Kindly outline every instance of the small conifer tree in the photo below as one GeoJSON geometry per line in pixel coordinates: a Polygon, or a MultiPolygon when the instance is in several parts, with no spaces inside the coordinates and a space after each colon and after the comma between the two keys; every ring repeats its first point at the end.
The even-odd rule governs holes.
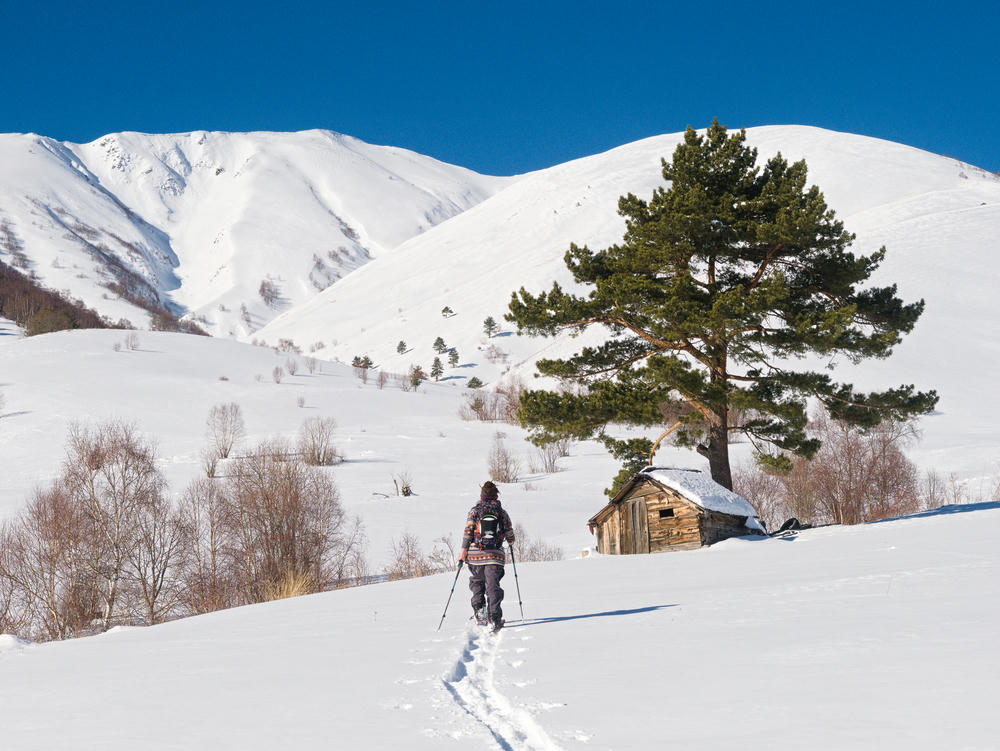
{"type": "Polygon", "coordinates": [[[407,348],[405,341],[400,340],[397,346],[396,350],[398,354],[403,354],[406,352],[407,348]]]}
{"type": "Polygon", "coordinates": [[[456,349],[452,348],[449,353],[448,358],[449,365],[452,367],[456,367],[459,362],[459,357],[458,353],[456,349]]]}
{"type": "Polygon", "coordinates": [[[447,348],[447,347],[442,337],[438,336],[435,340],[433,344],[433,350],[439,354],[443,353],[447,348]]]}
{"type": "Polygon", "coordinates": [[[484,320],[484,333],[491,338],[499,331],[499,327],[495,320],[491,315],[484,320]]]}
{"type": "Polygon", "coordinates": [[[435,357],[433,361],[430,373],[433,378],[437,381],[444,372],[444,368],[439,357],[435,357]]]}

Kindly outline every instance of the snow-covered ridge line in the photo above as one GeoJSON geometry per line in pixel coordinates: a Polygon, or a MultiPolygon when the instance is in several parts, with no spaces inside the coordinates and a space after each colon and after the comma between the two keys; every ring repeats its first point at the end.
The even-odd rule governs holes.
{"type": "Polygon", "coordinates": [[[87,144],[63,143],[38,135],[0,135],[0,160],[6,167],[0,179],[0,210],[13,235],[23,244],[30,268],[47,287],[64,290],[112,319],[126,318],[145,328],[149,315],[107,290],[107,284],[124,274],[147,295],[197,320],[214,335],[247,339],[272,316],[314,295],[371,259],[494,194],[511,180],[486,176],[402,149],[370,145],[352,137],[317,129],[294,133],[231,133],[202,131],[164,135],[129,132],[106,135],[87,144]]]}

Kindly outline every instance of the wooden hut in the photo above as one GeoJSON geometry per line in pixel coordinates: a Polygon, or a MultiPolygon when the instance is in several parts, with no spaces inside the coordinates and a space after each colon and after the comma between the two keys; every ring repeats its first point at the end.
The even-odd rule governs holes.
{"type": "Polygon", "coordinates": [[[598,552],[606,554],[634,554],[699,548],[731,537],[765,533],[752,506],[744,499],[715,482],[707,475],[697,470],[647,467],[630,480],[608,504],[589,520],[592,531],[596,533],[598,552]]]}

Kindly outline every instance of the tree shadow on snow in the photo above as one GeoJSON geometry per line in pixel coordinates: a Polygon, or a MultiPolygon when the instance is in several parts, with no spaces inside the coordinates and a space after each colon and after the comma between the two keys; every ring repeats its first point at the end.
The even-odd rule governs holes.
{"type": "Polygon", "coordinates": [[[523,627],[591,618],[603,617],[624,616],[651,612],[668,608],[677,607],[676,603],[671,605],[651,606],[640,608],[571,615],[529,619],[509,623],[503,628],[519,628],[523,627]]]}
{"type": "Polygon", "coordinates": [[[1000,501],[983,502],[964,504],[954,504],[946,505],[908,515],[883,519],[871,522],[868,524],[875,524],[908,519],[914,519],[986,510],[995,509],[1000,509],[1000,501]]]}

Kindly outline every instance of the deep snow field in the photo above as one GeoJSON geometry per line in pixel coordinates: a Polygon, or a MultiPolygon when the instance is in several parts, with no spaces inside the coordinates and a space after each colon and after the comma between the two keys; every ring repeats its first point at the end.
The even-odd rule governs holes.
{"type": "Polygon", "coordinates": [[[994,502],[850,528],[820,528],[786,539],[736,538],[703,550],[647,556],[598,556],[517,567],[526,620],[521,621],[513,576],[505,578],[507,627],[497,637],[481,634],[470,622],[464,570],[442,630],[437,628],[453,578],[450,574],[344,590],[225,611],[147,628],[114,630],[96,637],[33,646],[0,636],[0,702],[5,750],[77,749],[459,749],[847,749],[980,751],[999,748],[994,719],[1000,656],[995,627],[1000,613],[1000,505],[994,502]]]}

